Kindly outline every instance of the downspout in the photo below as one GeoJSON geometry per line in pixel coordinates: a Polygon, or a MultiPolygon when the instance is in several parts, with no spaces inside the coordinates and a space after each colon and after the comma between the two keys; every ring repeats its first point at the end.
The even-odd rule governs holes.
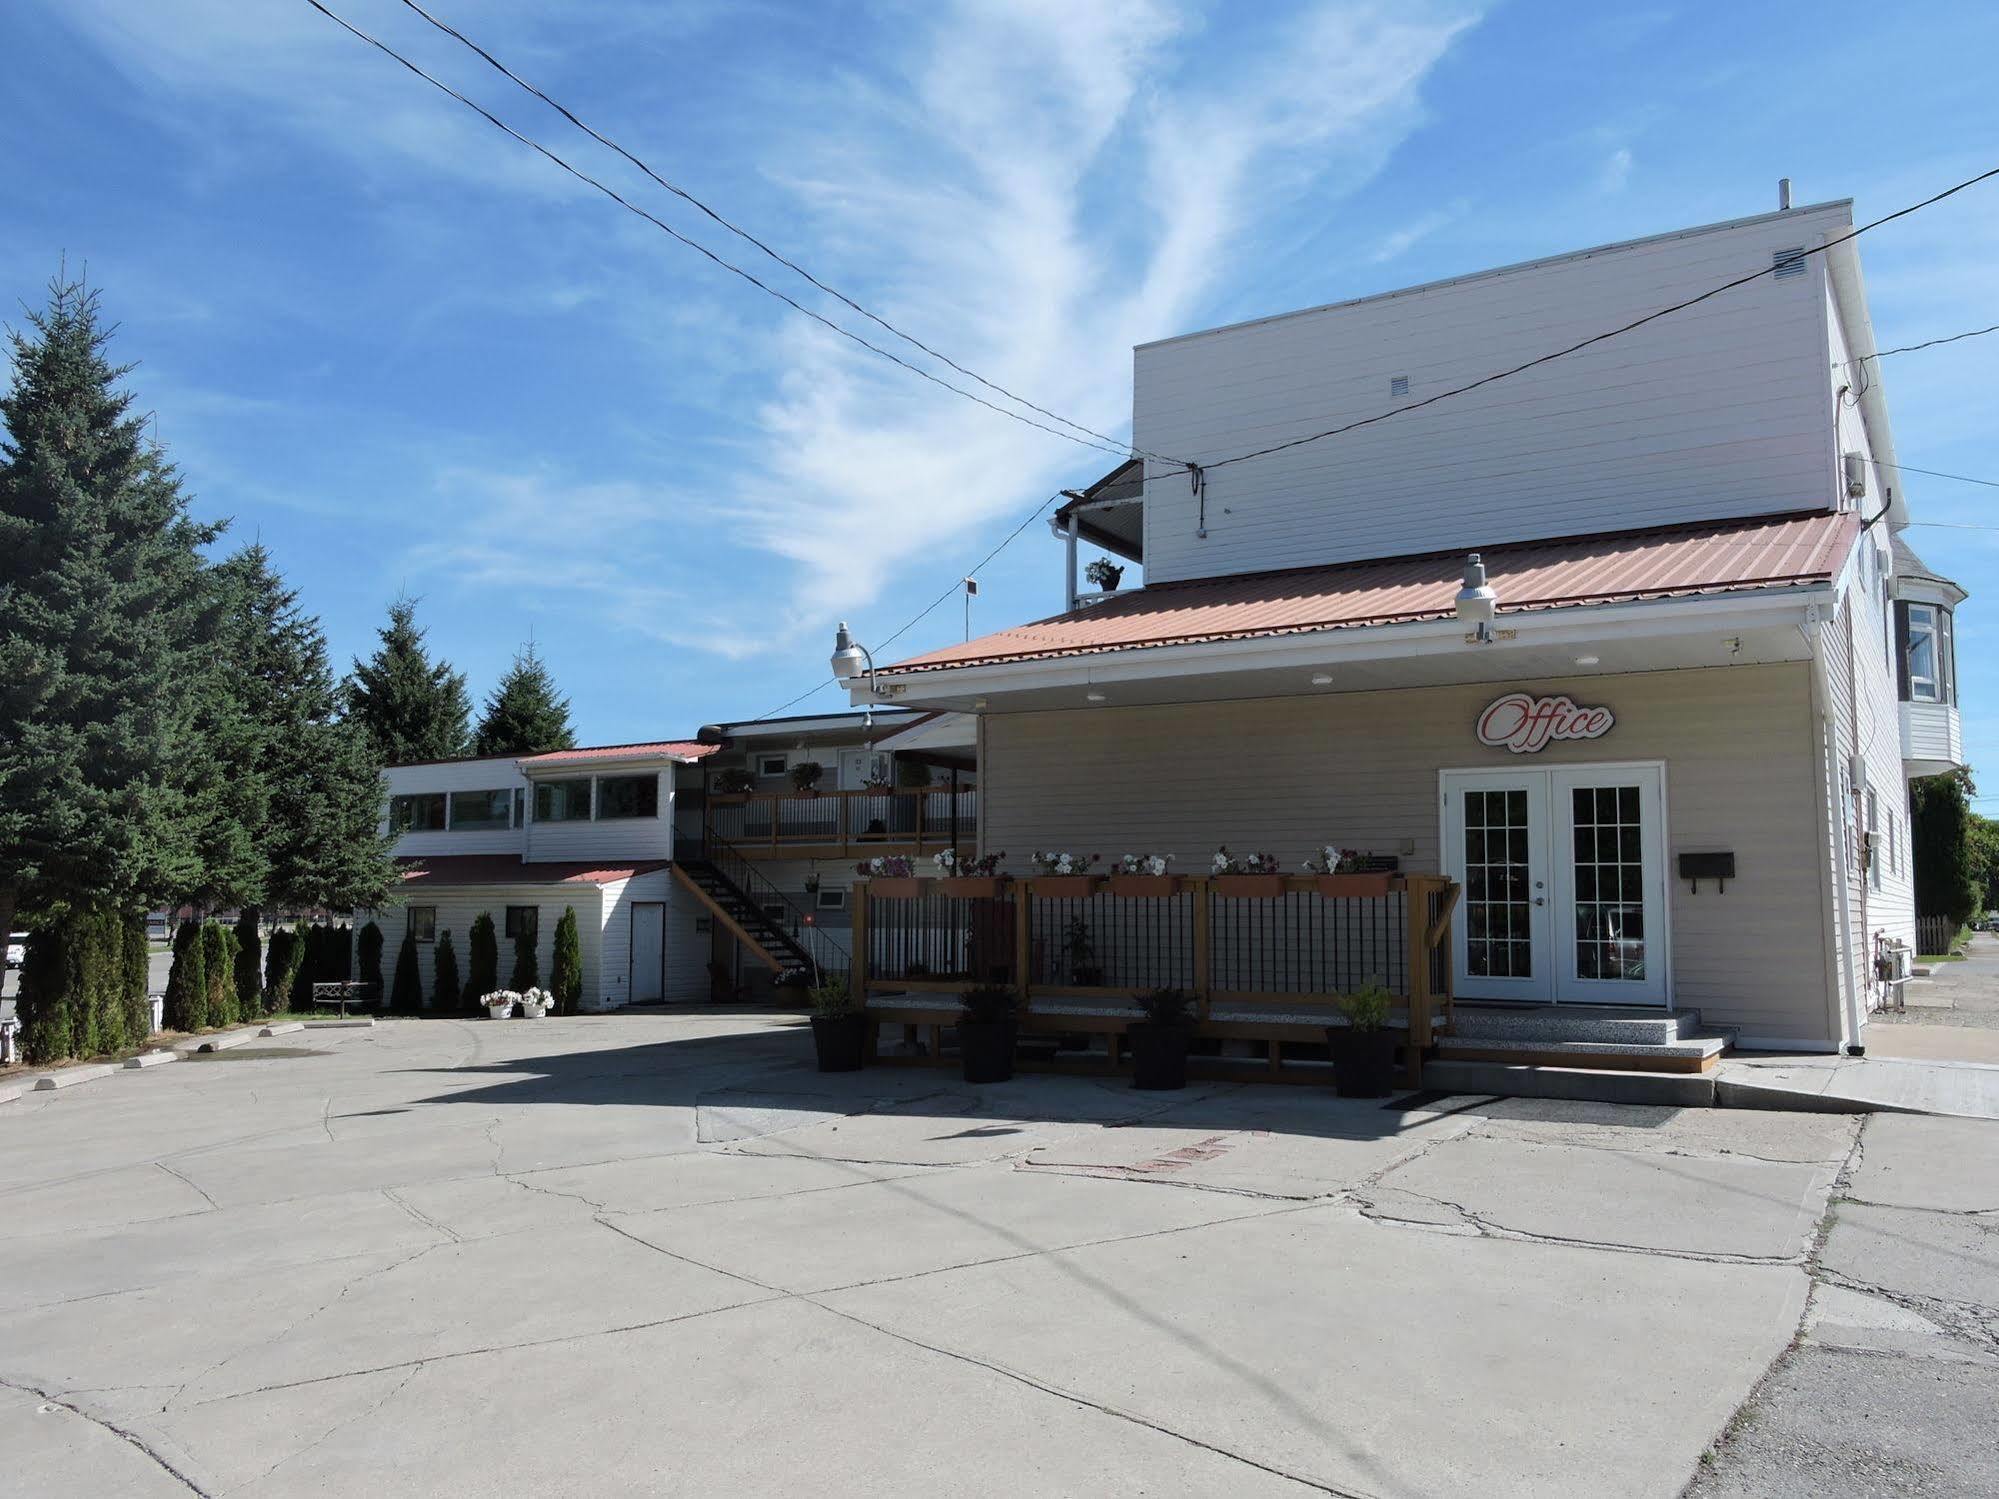
{"type": "Polygon", "coordinates": [[[1840,797],[1834,723],[1831,711],[1829,670],[1824,651],[1823,628],[1814,605],[1802,630],[1806,635],[1811,657],[1811,711],[1818,729],[1814,754],[1818,773],[1819,828],[1823,847],[1818,862],[1823,918],[1833,948],[1826,972],[1829,1028],[1836,1036],[1844,1033],[1842,1016],[1851,1012],[1849,885],[1845,844],[1839,820],[1840,797]]]}
{"type": "MultiPolygon", "coordinates": [[[[1850,755],[1856,774],[1852,777],[1853,820],[1861,853],[1859,950],[1852,960],[1857,973],[1848,987],[1846,1049],[1852,1055],[1864,1054],[1863,1031],[1868,1011],[1863,985],[1871,985],[1871,968],[1873,953],[1869,892],[1871,888],[1869,865],[1872,855],[1867,846],[1869,828],[1864,815],[1865,805],[1861,775],[1862,749],[1858,727],[1861,708],[1853,621],[1856,610],[1854,597],[1848,598],[1844,612],[1848,670],[1850,755]]],[[[1864,533],[1861,544],[1868,544],[1864,533]]]]}
{"type": "Polygon", "coordinates": [[[1065,613],[1077,610],[1079,597],[1078,582],[1078,560],[1079,514],[1073,509],[1068,517],[1065,536],[1066,574],[1065,613]]]}

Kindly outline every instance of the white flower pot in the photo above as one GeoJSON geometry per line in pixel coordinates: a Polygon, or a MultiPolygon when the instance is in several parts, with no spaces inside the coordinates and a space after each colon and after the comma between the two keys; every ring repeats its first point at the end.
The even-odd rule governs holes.
{"type": "Polygon", "coordinates": [[[541,1004],[531,1004],[523,1002],[520,1007],[525,1018],[535,1019],[544,1018],[546,1011],[546,1006],[541,1004]]]}
{"type": "Polygon", "coordinates": [[[503,1005],[494,1004],[486,1006],[491,1019],[498,1020],[504,1020],[511,1016],[513,1008],[511,1004],[503,1005]]]}

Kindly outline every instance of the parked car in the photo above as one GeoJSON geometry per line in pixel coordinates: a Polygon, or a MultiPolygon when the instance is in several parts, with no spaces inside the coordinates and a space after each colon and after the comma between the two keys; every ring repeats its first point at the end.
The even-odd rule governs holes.
{"type": "Polygon", "coordinates": [[[25,961],[25,949],[28,933],[14,933],[9,935],[5,947],[4,968],[15,969],[21,967],[25,961]]]}

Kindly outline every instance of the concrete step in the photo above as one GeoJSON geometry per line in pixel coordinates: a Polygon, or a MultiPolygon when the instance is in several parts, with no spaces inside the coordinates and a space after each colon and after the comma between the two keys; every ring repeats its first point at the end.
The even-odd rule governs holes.
{"type": "Polygon", "coordinates": [[[1678,1074],[1522,1065],[1484,1061],[1434,1060],[1424,1064],[1423,1087],[1455,1093],[1566,1099],[1655,1106],[1710,1107],[1716,1103],[1716,1085],[1712,1074],[1678,1074]]]}
{"type": "Polygon", "coordinates": [[[1627,1044],[1671,1044],[1698,1030],[1700,1019],[1697,1009],[1667,1013],[1655,1008],[1546,1005],[1515,1009],[1461,1004],[1455,1008],[1451,1034],[1459,1038],[1527,1039],[1536,1038],[1552,1041],[1600,1041],[1627,1044]]]}
{"type": "Polygon", "coordinates": [[[1624,1040],[1560,1040],[1538,1037],[1443,1036],[1438,1039],[1439,1055],[1466,1060],[1510,1060],[1514,1053],[1523,1061],[1567,1057],[1601,1059],[1592,1065],[1624,1066],[1630,1070],[1681,1070],[1712,1062],[1734,1041],[1734,1031],[1718,1030],[1705,1033],[1691,1033],[1667,1043],[1635,1042],[1624,1040]]]}

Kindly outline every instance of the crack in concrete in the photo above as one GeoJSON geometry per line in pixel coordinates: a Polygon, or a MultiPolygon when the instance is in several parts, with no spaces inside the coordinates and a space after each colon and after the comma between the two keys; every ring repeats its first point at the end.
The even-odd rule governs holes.
{"type": "Polygon", "coordinates": [[[464,1236],[448,1225],[432,1217],[401,1197],[394,1186],[385,1186],[379,1190],[387,1200],[410,1216],[420,1224],[442,1233],[454,1242],[464,1242],[464,1236]]]}
{"type": "Polygon", "coordinates": [[[66,1410],[131,1445],[187,1490],[203,1499],[216,1499],[211,1493],[137,1433],[63,1395],[0,1375],[0,1384],[66,1410]]]}
{"type": "Polygon", "coordinates": [[[211,1210],[220,1211],[222,1207],[205,1188],[163,1160],[152,1162],[156,1168],[194,1191],[203,1198],[211,1210]]]}

